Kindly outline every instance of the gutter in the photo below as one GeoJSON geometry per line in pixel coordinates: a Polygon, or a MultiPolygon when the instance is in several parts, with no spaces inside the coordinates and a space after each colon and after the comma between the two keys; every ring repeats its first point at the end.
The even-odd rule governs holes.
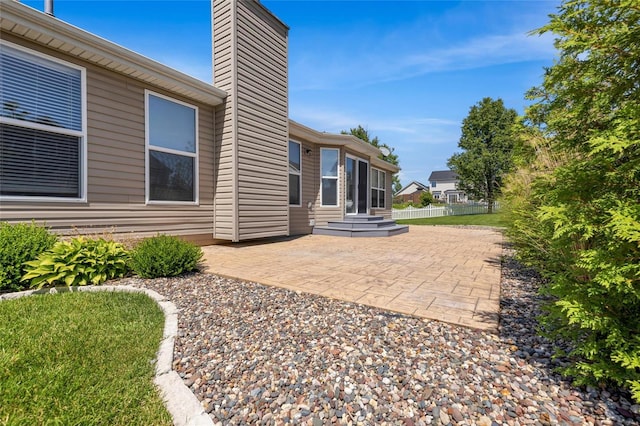
{"type": "Polygon", "coordinates": [[[83,60],[162,88],[214,106],[221,105],[228,94],[223,90],[144,56],[37,10],[24,5],[15,0],[0,0],[0,7],[2,11],[0,23],[3,30],[13,34],[39,43],[51,49],[80,58],[83,60]],[[123,71],[122,67],[132,69],[131,73],[123,71]],[[45,43],[39,39],[43,36],[49,40],[45,43]]]}

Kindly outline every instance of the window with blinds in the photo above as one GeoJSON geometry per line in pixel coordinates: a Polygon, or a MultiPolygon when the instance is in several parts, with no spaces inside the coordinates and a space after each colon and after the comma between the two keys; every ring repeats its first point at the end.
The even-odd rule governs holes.
{"type": "Polygon", "coordinates": [[[48,199],[84,199],[83,176],[85,130],[83,117],[84,69],[3,41],[0,45],[0,103],[2,107],[0,117],[0,196],[32,199],[36,197],[48,199]]]}

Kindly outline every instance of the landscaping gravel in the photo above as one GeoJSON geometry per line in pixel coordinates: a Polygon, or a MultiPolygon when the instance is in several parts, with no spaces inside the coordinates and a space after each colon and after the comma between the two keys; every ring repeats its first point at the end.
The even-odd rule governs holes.
{"type": "Polygon", "coordinates": [[[199,399],[216,424],[397,425],[640,425],[640,408],[627,393],[614,389],[576,388],[552,371],[562,362],[551,358],[552,344],[535,333],[540,298],[536,292],[539,282],[532,273],[507,256],[503,266],[500,330],[498,335],[431,320],[422,319],[347,302],[205,274],[194,274],[177,278],[148,280],[129,278],[118,283],[150,288],[168,297],[179,309],[179,334],[175,345],[174,368],[199,399]]]}

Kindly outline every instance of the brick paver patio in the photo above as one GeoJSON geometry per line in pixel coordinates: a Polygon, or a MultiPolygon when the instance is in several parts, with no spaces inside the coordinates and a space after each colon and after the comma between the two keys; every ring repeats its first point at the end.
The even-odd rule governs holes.
{"type": "Polygon", "coordinates": [[[502,242],[502,235],[497,230],[465,228],[421,226],[412,226],[409,233],[385,238],[351,238],[309,235],[291,239],[207,246],[203,248],[207,272],[368,305],[402,313],[493,331],[497,330],[499,307],[502,242]]]}

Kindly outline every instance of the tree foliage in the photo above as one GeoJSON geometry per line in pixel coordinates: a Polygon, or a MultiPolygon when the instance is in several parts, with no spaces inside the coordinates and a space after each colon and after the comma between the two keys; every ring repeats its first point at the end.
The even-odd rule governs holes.
{"type": "MultiPolygon", "coordinates": [[[[386,147],[390,153],[387,155],[380,154],[379,158],[399,167],[399,162],[398,155],[393,153],[396,150],[385,143],[380,143],[378,136],[371,137],[368,130],[359,124],[356,128],[352,128],[348,131],[341,131],[341,134],[352,135],[378,148],[386,147]]],[[[398,175],[394,174],[392,178],[392,189],[394,193],[399,192],[402,188],[398,175]]]]}
{"type": "Polygon", "coordinates": [[[527,111],[528,118],[535,127],[523,132],[527,148],[521,157],[521,168],[512,177],[506,193],[514,219],[508,231],[522,258],[539,269],[549,279],[544,291],[553,297],[543,321],[545,331],[551,336],[572,343],[567,354],[574,363],[563,370],[578,383],[614,383],[628,387],[636,401],[640,401],[640,82],[640,7],[636,0],[570,0],[563,3],[548,24],[534,33],[553,32],[556,36],[555,46],[559,51],[559,60],[546,72],[542,86],[532,89],[530,96],[538,101],[527,111]]]}
{"type": "Polygon", "coordinates": [[[513,168],[512,153],[514,145],[513,127],[517,117],[516,111],[505,107],[501,99],[496,100],[486,97],[471,108],[467,117],[463,120],[461,138],[458,145],[464,152],[454,154],[448,161],[449,168],[457,173],[459,178],[459,188],[475,198],[488,201],[490,214],[495,198],[500,194],[504,176],[513,168]]]}
{"type": "Polygon", "coordinates": [[[427,190],[421,192],[419,199],[420,205],[422,207],[426,207],[432,204],[434,200],[431,192],[427,190]]]}

